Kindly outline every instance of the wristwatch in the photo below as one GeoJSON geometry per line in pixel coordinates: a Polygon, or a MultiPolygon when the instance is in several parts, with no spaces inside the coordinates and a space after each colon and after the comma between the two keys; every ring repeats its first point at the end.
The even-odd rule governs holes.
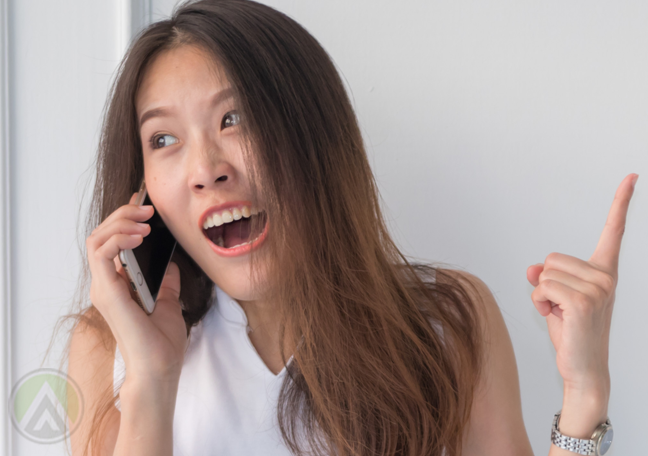
{"type": "Polygon", "coordinates": [[[584,439],[579,439],[563,435],[558,431],[558,426],[562,410],[562,408],[554,417],[552,428],[551,442],[560,448],[568,450],[581,455],[589,455],[602,456],[607,453],[612,443],[613,437],[613,428],[608,417],[605,423],[598,426],[594,432],[590,440],[584,439]]]}

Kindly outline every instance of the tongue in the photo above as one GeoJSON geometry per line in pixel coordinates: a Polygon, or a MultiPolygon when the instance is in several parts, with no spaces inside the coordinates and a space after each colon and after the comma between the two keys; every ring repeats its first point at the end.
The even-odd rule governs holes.
{"type": "Polygon", "coordinates": [[[244,217],[239,220],[228,223],[224,225],[223,238],[225,248],[229,248],[248,242],[250,237],[250,219],[244,217]]]}

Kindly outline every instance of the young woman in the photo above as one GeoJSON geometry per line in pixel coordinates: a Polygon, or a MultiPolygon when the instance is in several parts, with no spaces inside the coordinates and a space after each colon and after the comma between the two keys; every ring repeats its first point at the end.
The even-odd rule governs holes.
{"type": "MultiPolygon", "coordinates": [[[[351,455],[533,455],[522,419],[516,362],[507,329],[492,294],[481,280],[467,273],[408,261],[392,241],[381,214],[378,194],[352,107],[332,61],[314,38],[290,18],[266,6],[249,1],[204,0],[179,6],[171,19],[152,24],[135,39],[120,68],[109,98],[98,153],[96,181],[85,242],[92,286],[82,288],[69,350],[69,376],[79,384],[85,400],[82,420],[71,436],[72,455],[286,455],[290,454],[351,455]],[[152,314],[147,316],[134,300],[117,253],[140,245],[155,209],[179,242],[152,314]],[[143,177],[154,207],[136,207],[133,199],[143,177]]],[[[610,385],[607,361],[608,338],[621,238],[635,174],[622,182],[596,253],[589,262],[556,253],[527,271],[537,309],[547,320],[565,390],[560,432],[586,439],[606,417],[610,385]]],[[[552,444],[550,456],[575,455],[552,444]]]]}

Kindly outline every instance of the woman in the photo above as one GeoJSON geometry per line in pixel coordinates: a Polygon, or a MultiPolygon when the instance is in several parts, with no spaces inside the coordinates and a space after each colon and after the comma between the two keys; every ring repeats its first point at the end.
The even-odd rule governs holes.
{"type": "MultiPolygon", "coordinates": [[[[532,451],[523,425],[516,364],[508,333],[494,298],[483,282],[468,273],[408,261],[391,239],[381,214],[379,199],[354,112],[333,63],[315,39],[291,19],[269,7],[249,1],[204,0],[179,6],[171,19],[153,24],[134,39],[111,91],[99,147],[95,188],[87,229],[87,259],[92,278],[88,304],[83,286],[70,345],[68,374],[79,384],[86,401],[85,415],[72,437],[72,455],[147,454],[269,454],[406,455],[532,455],[532,451]],[[134,193],[143,177],[155,208],[179,242],[152,314],[148,317],[134,301],[117,253],[140,245],[154,209],[134,206],[134,193]],[[122,383],[114,383],[113,372],[121,362],[126,372],[122,383]],[[238,217],[239,235],[224,226],[238,217]],[[232,248],[260,237],[254,247],[232,248]],[[275,409],[264,408],[264,401],[274,402],[275,409]]],[[[561,432],[585,439],[606,416],[609,391],[607,348],[621,234],[631,194],[633,175],[623,180],[595,256],[588,262],[555,253],[527,271],[537,311],[547,318],[565,388],[561,432]]],[[[552,445],[550,456],[575,454],[552,445]]]]}

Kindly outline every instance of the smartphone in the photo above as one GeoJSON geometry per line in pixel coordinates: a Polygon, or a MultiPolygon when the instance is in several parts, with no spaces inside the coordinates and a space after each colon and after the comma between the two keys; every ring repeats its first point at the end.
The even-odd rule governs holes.
{"type": "Polygon", "coordinates": [[[143,237],[142,243],[133,249],[121,250],[119,256],[122,265],[129,279],[136,296],[134,298],[140,307],[149,315],[154,311],[156,300],[164,277],[177,243],[174,237],[165,224],[149,198],[144,180],[142,180],[135,204],[140,205],[151,205],[154,209],[154,213],[151,218],[144,222],[150,225],[151,229],[149,234],[143,237]]]}

